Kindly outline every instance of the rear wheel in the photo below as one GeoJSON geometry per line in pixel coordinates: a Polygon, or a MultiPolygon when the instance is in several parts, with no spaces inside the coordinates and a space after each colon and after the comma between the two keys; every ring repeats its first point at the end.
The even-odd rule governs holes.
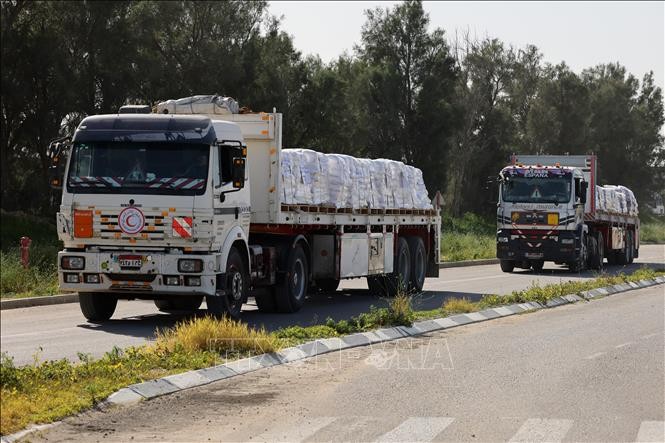
{"type": "Polygon", "coordinates": [[[184,311],[196,311],[201,305],[203,300],[203,296],[189,296],[185,297],[181,297],[166,299],[154,300],[154,302],[159,311],[163,312],[184,311]]]}
{"type": "Polygon", "coordinates": [[[93,323],[102,322],[109,320],[113,314],[116,308],[118,299],[115,295],[103,293],[84,293],[79,293],[79,300],[80,308],[84,316],[88,321],[93,323]]]}
{"type": "Polygon", "coordinates": [[[623,265],[628,264],[629,260],[629,232],[625,232],[624,238],[623,247],[619,250],[615,252],[616,256],[615,260],[616,264],[623,265]]]}
{"type": "Polygon", "coordinates": [[[596,236],[597,247],[596,252],[596,260],[594,268],[599,271],[602,271],[604,267],[605,251],[604,249],[605,245],[604,238],[602,232],[598,232],[596,236]]]}
{"type": "Polygon", "coordinates": [[[508,273],[512,273],[515,267],[515,262],[512,260],[500,260],[500,267],[502,271],[508,273]]]}
{"type": "Polygon", "coordinates": [[[395,297],[399,292],[408,290],[408,286],[411,278],[411,256],[408,243],[402,236],[398,240],[398,244],[397,253],[394,260],[394,264],[393,273],[385,277],[386,287],[386,295],[389,297],[395,297]]]}
{"type": "Polygon", "coordinates": [[[303,305],[307,291],[309,274],[307,257],[301,245],[298,244],[290,250],[285,274],[275,288],[275,299],[277,307],[280,312],[288,313],[297,312],[303,305]]]}
{"type": "Polygon", "coordinates": [[[628,257],[627,262],[628,264],[632,264],[634,260],[635,256],[634,257],[635,252],[634,245],[634,233],[631,231],[628,232],[628,237],[629,241],[627,247],[627,251],[628,257]]]}
{"type": "Polygon", "coordinates": [[[423,288],[425,279],[427,263],[427,256],[423,240],[419,237],[409,237],[407,240],[408,245],[411,256],[411,267],[410,288],[418,292],[421,292],[423,288]]]}
{"type": "Polygon", "coordinates": [[[570,272],[579,272],[583,271],[586,267],[588,256],[587,237],[583,233],[580,242],[580,249],[579,254],[576,260],[568,264],[570,272]]]}
{"type": "Polygon", "coordinates": [[[228,256],[225,276],[226,280],[225,289],[224,293],[220,293],[206,296],[206,301],[209,312],[216,316],[227,315],[232,318],[236,319],[240,317],[241,308],[247,297],[248,283],[248,279],[243,260],[236,248],[232,248],[228,256]]]}

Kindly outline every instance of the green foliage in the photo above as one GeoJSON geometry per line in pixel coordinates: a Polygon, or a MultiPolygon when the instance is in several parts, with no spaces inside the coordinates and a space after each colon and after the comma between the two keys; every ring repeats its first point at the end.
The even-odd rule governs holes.
{"type": "Polygon", "coordinates": [[[665,217],[652,215],[645,213],[640,215],[641,224],[640,229],[640,242],[650,243],[665,244],[665,217]]]}

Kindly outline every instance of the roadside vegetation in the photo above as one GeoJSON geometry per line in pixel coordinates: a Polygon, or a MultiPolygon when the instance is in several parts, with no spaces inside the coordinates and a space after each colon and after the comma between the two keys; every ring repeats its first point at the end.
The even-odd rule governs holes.
{"type": "Polygon", "coordinates": [[[496,243],[495,239],[496,227],[495,223],[472,213],[465,213],[461,218],[454,218],[444,214],[442,219],[441,258],[447,262],[454,261],[496,258],[496,243]]]}
{"type": "Polygon", "coordinates": [[[0,216],[0,294],[2,298],[10,298],[34,296],[51,295],[58,292],[56,257],[60,247],[60,243],[57,238],[55,222],[47,219],[33,216],[18,212],[9,212],[1,211],[0,216]],[[32,242],[30,249],[30,267],[26,270],[21,266],[19,242],[22,235],[31,238],[32,242]]]}
{"type": "Polygon", "coordinates": [[[640,215],[641,227],[640,238],[642,242],[646,243],[665,244],[665,217],[645,213],[645,214],[640,215]]]}
{"type": "Polygon", "coordinates": [[[305,327],[293,326],[271,332],[251,328],[240,322],[224,318],[218,319],[207,316],[190,318],[169,329],[157,331],[156,342],[144,346],[125,349],[115,348],[98,359],[81,353],[78,363],[65,360],[39,362],[36,354],[34,364],[16,367],[10,357],[2,355],[0,369],[0,434],[6,435],[24,428],[31,423],[47,423],[92,407],[117,390],[131,384],[263,353],[321,338],[328,338],[386,327],[401,325],[410,326],[414,321],[477,311],[495,306],[534,301],[543,303],[552,298],[605,286],[652,278],[665,275],[665,271],[643,268],[629,275],[622,274],[615,276],[602,275],[595,279],[581,282],[568,282],[542,286],[536,285],[504,296],[486,295],[476,303],[464,298],[447,298],[439,309],[419,311],[413,309],[409,295],[401,294],[391,300],[387,307],[371,307],[369,311],[345,320],[328,319],[322,324],[305,327]]]}

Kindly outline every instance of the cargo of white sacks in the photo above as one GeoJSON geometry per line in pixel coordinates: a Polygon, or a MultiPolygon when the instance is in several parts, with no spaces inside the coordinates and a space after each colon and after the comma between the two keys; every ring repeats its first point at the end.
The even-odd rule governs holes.
{"type": "Polygon", "coordinates": [[[322,206],[331,208],[360,210],[365,209],[391,210],[432,209],[432,205],[420,170],[398,161],[383,159],[370,160],[341,154],[327,154],[305,149],[283,149],[281,153],[281,176],[282,202],[288,205],[322,206]]]}
{"type": "Polygon", "coordinates": [[[612,214],[638,216],[638,204],[633,192],[629,189],[623,186],[605,185],[607,186],[596,186],[596,210],[612,214]]]}

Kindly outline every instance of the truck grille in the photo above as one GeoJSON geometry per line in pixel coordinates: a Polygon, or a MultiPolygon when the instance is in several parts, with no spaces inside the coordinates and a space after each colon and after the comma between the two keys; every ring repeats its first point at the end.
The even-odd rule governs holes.
{"type": "Polygon", "coordinates": [[[131,239],[158,240],[163,240],[168,226],[166,217],[154,215],[144,215],[145,219],[145,226],[142,232],[136,235],[131,236],[123,233],[118,225],[118,214],[113,214],[103,213],[95,216],[94,225],[99,231],[99,237],[103,239],[122,239],[126,240],[131,239]]]}

